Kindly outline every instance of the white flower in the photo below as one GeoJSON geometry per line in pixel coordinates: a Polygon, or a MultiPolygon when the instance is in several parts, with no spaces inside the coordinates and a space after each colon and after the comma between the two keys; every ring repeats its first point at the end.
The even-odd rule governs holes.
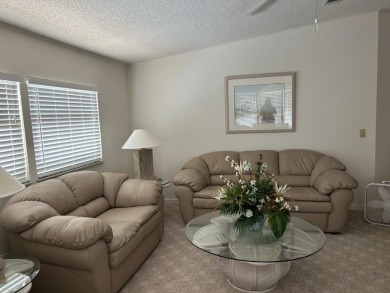
{"type": "MultiPolygon", "coordinates": [[[[252,170],[252,167],[250,163],[246,161],[245,160],[242,164],[242,167],[244,171],[248,171],[252,170]]],[[[241,163],[240,164],[241,166],[241,163]]]]}
{"type": "Polygon", "coordinates": [[[253,216],[253,212],[251,210],[247,210],[245,215],[248,219],[249,218],[253,216]]]}
{"type": "Polygon", "coordinates": [[[283,195],[289,188],[287,186],[287,184],[286,184],[282,186],[278,186],[277,182],[275,180],[275,191],[277,195],[283,195]]]}
{"type": "Polygon", "coordinates": [[[225,160],[228,161],[230,160],[230,156],[226,156],[225,160]]]}
{"type": "Polygon", "coordinates": [[[298,211],[298,207],[299,206],[295,205],[295,211],[298,211]]]}
{"type": "Polygon", "coordinates": [[[250,180],[250,185],[252,186],[256,186],[256,181],[254,180],[250,180]]]}
{"type": "Polygon", "coordinates": [[[220,200],[226,197],[226,196],[225,192],[223,188],[222,188],[218,191],[218,195],[213,198],[220,200]]]}

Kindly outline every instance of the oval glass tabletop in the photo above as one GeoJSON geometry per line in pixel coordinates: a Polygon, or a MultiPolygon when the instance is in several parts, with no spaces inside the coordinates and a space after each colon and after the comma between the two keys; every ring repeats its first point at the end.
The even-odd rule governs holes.
{"type": "Polygon", "coordinates": [[[193,219],[186,225],[185,232],[187,239],[197,247],[205,251],[218,256],[238,260],[252,262],[278,262],[289,261],[306,257],[311,255],[322,249],[326,242],[326,238],[323,232],[317,227],[302,219],[292,216],[291,221],[282,237],[277,240],[273,235],[266,221],[262,231],[245,231],[239,232],[233,227],[236,217],[221,216],[218,210],[214,212],[202,215],[193,219]]]}
{"type": "Polygon", "coordinates": [[[40,264],[39,260],[33,257],[22,257],[16,256],[9,254],[4,254],[0,256],[4,261],[4,267],[0,271],[0,293],[21,292],[19,291],[28,286],[38,273],[40,269],[40,264]]]}

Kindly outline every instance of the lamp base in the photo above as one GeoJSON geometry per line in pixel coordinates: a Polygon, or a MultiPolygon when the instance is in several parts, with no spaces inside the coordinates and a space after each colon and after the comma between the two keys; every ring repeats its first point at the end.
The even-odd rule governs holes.
{"type": "Polygon", "coordinates": [[[158,178],[154,176],[153,159],[153,154],[152,149],[142,149],[140,150],[134,150],[133,154],[134,170],[134,178],[140,179],[157,180],[158,180],[158,178]]]}

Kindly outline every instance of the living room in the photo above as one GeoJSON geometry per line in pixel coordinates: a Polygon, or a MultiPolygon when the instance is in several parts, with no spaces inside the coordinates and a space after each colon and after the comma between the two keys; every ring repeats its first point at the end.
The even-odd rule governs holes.
{"type": "MultiPolygon", "coordinates": [[[[144,128],[152,131],[163,144],[153,150],[155,176],[170,180],[181,168],[185,162],[195,156],[212,151],[227,150],[236,151],[261,149],[266,150],[309,149],[337,158],[347,167],[347,171],[358,181],[359,187],[355,191],[350,210],[363,210],[365,186],[372,182],[380,182],[390,178],[388,150],[390,146],[387,128],[390,118],[387,114],[390,104],[387,82],[389,73],[390,10],[378,10],[325,21],[319,20],[318,31],[315,32],[313,11],[313,23],[247,39],[197,49],[175,55],[133,62],[120,61],[91,52],[84,48],[77,48],[3,22],[0,26],[0,72],[17,75],[97,87],[99,94],[99,112],[103,162],[85,169],[100,172],[115,172],[128,174],[131,178],[134,173],[132,151],[120,149],[134,129],[144,128]],[[268,133],[227,134],[225,127],[225,103],[226,97],[224,81],[225,76],[296,71],[295,132],[268,133]],[[364,137],[359,137],[362,129],[365,133],[364,137]]],[[[172,184],[163,191],[166,204],[178,204],[172,184]]],[[[97,32],[85,32],[87,38],[97,32]]]]}

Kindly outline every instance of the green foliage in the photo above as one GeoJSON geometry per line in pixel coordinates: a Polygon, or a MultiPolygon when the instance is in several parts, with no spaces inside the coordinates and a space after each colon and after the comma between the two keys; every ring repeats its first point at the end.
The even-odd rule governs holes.
{"type": "Polygon", "coordinates": [[[251,164],[245,161],[238,163],[228,157],[225,159],[231,162],[231,166],[236,170],[236,175],[238,178],[238,182],[234,184],[231,180],[223,179],[227,186],[225,190],[215,197],[221,201],[220,208],[220,213],[226,215],[234,216],[239,214],[239,218],[235,221],[234,226],[238,231],[246,230],[255,224],[257,220],[261,217],[267,216],[269,225],[275,237],[280,238],[283,234],[290,220],[289,206],[283,194],[287,191],[287,186],[279,186],[275,183],[274,176],[266,173],[267,164],[262,162],[262,156],[260,153],[256,166],[254,178],[250,172],[252,169],[251,164]],[[244,173],[249,171],[250,179],[244,176],[244,173]]]}
{"type": "Polygon", "coordinates": [[[268,223],[274,236],[278,238],[282,237],[284,232],[286,229],[287,225],[290,221],[289,215],[286,214],[281,211],[277,211],[268,215],[268,223]]]}

